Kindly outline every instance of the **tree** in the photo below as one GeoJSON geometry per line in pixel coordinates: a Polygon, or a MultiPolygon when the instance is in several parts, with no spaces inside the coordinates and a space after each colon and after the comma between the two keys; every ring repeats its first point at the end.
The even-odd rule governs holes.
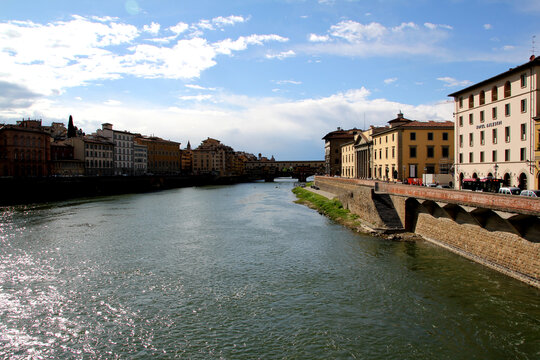
{"type": "Polygon", "coordinates": [[[68,127],[68,131],[67,134],[68,138],[71,138],[76,137],[76,129],[73,124],[73,119],[71,115],[69,117],[68,127]]]}

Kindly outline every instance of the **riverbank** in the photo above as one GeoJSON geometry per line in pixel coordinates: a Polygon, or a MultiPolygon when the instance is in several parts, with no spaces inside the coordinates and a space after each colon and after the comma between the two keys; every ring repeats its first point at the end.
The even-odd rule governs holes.
{"type": "Polygon", "coordinates": [[[355,232],[375,236],[381,237],[392,240],[405,241],[412,241],[421,239],[423,238],[415,234],[406,232],[389,234],[379,230],[374,229],[360,219],[358,215],[351,213],[347,208],[346,210],[334,194],[321,190],[313,189],[309,187],[295,187],[292,191],[297,197],[296,203],[307,206],[312,209],[316,210],[321,214],[328,217],[333,221],[346,227],[355,232]]]}
{"type": "Polygon", "coordinates": [[[5,177],[0,179],[0,206],[18,205],[65,200],[82,197],[89,197],[151,192],[182,187],[234,184],[248,181],[249,179],[237,176],[221,177],[206,175],[188,176],[170,175],[154,176],[95,176],[73,177],[21,178],[5,177]]]}

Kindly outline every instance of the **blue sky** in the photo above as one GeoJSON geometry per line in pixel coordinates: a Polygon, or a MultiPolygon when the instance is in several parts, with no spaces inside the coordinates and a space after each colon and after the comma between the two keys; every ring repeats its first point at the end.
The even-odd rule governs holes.
{"type": "MultiPolygon", "coordinates": [[[[116,129],[142,133],[197,146],[206,137],[216,138],[238,150],[275,156],[277,160],[316,160],[324,157],[322,136],[339,126],[346,128],[383,125],[401,110],[408,118],[419,120],[452,120],[453,105],[447,94],[526,62],[532,53],[534,35],[540,35],[540,1],[536,0],[273,0],[196,0],[22,1],[0,0],[0,122],[12,123],[22,118],[41,118],[45,125],[55,121],[67,123],[68,116],[73,114],[75,125],[92,134],[104,122],[113,123],[116,129]]],[[[540,36],[535,46],[540,53],[540,36]]]]}

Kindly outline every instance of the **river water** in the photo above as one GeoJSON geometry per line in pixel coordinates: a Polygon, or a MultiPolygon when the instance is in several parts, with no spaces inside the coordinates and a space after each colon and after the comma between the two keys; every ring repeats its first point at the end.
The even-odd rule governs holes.
{"type": "Polygon", "coordinates": [[[0,209],[0,358],[166,359],[536,359],[540,358],[540,291],[425,242],[396,242],[353,233],[308,208],[294,203],[291,181],[177,189],[155,193],[128,195],[0,209]]]}

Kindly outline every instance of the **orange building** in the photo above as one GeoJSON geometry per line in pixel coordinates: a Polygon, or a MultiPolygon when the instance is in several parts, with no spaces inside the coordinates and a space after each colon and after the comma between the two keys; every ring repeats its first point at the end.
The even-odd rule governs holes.
{"type": "Polygon", "coordinates": [[[19,177],[40,176],[49,176],[50,147],[50,136],[42,130],[41,124],[41,120],[29,120],[18,121],[16,125],[3,125],[0,129],[0,176],[15,176],[19,177]]]}
{"type": "Polygon", "coordinates": [[[181,170],[181,160],[180,143],[162,139],[158,137],[149,137],[137,135],[134,139],[136,144],[145,145],[147,148],[147,154],[148,164],[147,169],[148,173],[159,174],[178,174],[181,170]]]}

